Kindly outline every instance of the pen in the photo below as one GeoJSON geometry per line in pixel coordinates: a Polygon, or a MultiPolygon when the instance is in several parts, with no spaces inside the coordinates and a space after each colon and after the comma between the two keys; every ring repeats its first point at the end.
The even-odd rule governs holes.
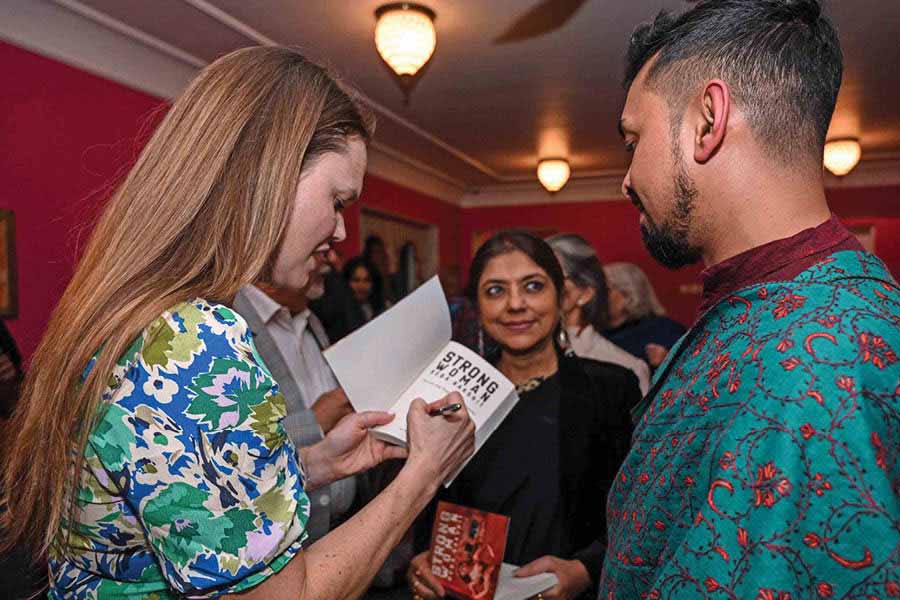
{"type": "Polygon", "coordinates": [[[462,407],[462,403],[454,403],[445,406],[439,409],[429,412],[429,416],[439,416],[459,411],[462,407]]]}

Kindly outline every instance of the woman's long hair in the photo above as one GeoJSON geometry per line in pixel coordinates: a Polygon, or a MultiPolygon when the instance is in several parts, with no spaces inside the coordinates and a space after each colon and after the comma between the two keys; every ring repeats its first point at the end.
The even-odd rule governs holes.
{"type": "Polygon", "coordinates": [[[99,403],[116,360],[148,324],[173,305],[197,297],[229,303],[239,288],[250,282],[268,279],[288,221],[303,167],[325,152],[343,151],[350,136],[369,141],[374,124],[370,113],[324,69],[290,48],[256,47],[235,51],[205,68],[172,107],[103,212],[71,280],[53,314],[31,364],[6,445],[3,469],[3,526],[8,535],[7,544],[26,542],[37,555],[45,555],[62,524],[73,516],[87,438],[100,415],[99,403]],[[84,369],[96,352],[97,360],[89,375],[82,381],[84,369]]]}

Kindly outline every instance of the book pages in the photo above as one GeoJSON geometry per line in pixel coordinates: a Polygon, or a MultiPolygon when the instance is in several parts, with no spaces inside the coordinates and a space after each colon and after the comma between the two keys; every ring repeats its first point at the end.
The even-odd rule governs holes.
{"type": "Polygon", "coordinates": [[[388,310],[352,334],[341,340],[325,351],[324,355],[356,411],[377,410],[388,411],[403,393],[450,340],[452,332],[448,305],[437,275],[388,310]]]}

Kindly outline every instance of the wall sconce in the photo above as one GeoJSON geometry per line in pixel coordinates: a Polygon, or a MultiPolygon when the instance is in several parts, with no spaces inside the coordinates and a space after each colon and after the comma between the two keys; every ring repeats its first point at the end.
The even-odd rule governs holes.
{"type": "Polygon", "coordinates": [[[825,144],[824,155],[824,165],[826,169],[838,177],[846,175],[856,167],[860,160],[861,156],[861,147],[859,141],[855,139],[844,139],[830,141],[825,144]]]}
{"type": "Polygon", "coordinates": [[[538,162],[537,175],[540,182],[547,191],[553,193],[558,191],[566,185],[571,173],[569,163],[564,159],[545,159],[538,162]]]}

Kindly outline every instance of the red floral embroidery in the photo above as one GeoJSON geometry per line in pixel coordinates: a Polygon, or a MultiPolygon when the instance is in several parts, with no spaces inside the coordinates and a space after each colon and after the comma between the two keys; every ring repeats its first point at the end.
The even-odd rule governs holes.
{"type": "Polygon", "coordinates": [[[798,366],[803,363],[798,357],[794,356],[784,360],[780,362],[781,365],[785,370],[790,371],[794,370],[798,366]]]}
{"type": "Polygon", "coordinates": [[[803,540],[806,545],[811,548],[816,548],[820,544],[821,538],[816,534],[811,532],[804,536],[803,540]]]}
{"type": "Polygon", "coordinates": [[[720,460],[720,467],[725,470],[730,469],[734,464],[734,455],[730,451],[726,451],[720,460]]]}
{"type": "Polygon", "coordinates": [[[892,598],[900,598],[900,586],[897,582],[891,581],[886,581],[885,586],[886,594],[892,598]]]}
{"type": "Polygon", "coordinates": [[[767,288],[763,287],[757,293],[758,297],[761,299],[766,299],[768,296],[768,292],[767,288]]]}
{"type": "Polygon", "coordinates": [[[860,333],[859,340],[863,354],[863,362],[871,362],[873,365],[882,370],[888,366],[897,362],[898,358],[896,354],[884,340],[881,336],[878,336],[871,333],[860,333]]]}
{"type": "Polygon", "coordinates": [[[806,423],[799,428],[804,438],[808,440],[815,434],[815,429],[810,423],[806,423]]]}
{"type": "Polygon", "coordinates": [[[704,583],[707,590],[710,592],[717,590],[720,586],[718,582],[712,577],[707,577],[704,583]]]}
{"type": "Polygon", "coordinates": [[[838,387],[846,391],[851,392],[853,391],[855,384],[854,378],[849,376],[842,376],[837,379],[836,383],[838,387]]]}
{"type": "Polygon", "coordinates": [[[777,345],[776,349],[780,352],[784,352],[791,348],[795,345],[794,341],[790,339],[784,339],[777,345]]]}
{"type": "Polygon", "coordinates": [[[787,496],[792,489],[792,485],[788,479],[777,477],[782,473],[769,461],[766,465],[758,467],[758,474],[757,481],[751,485],[755,493],[755,506],[765,505],[770,508],[776,503],[775,491],[782,496],[787,496]]]}
{"type": "Polygon", "coordinates": [[[817,594],[821,597],[828,598],[833,596],[833,590],[831,585],[826,582],[821,582],[816,586],[817,594]]]}
{"type": "Polygon", "coordinates": [[[654,526],[657,530],[662,531],[666,530],[666,525],[663,521],[659,520],[655,520],[654,526]]]}
{"type": "Polygon", "coordinates": [[[827,328],[832,328],[839,320],[837,316],[833,315],[828,315],[815,321],[827,328]]]}
{"type": "Polygon", "coordinates": [[[824,479],[824,476],[820,473],[816,473],[812,482],[810,482],[810,486],[815,492],[817,496],[823,496],[825,492],[832,489],[831,483],[824,479]]]}
{"type": "Polygon", "coordinates": [[[877,432],[872,432],[871,437],[871,442],[876,451],[876,465],[883,470],[887,470],[887,464],[886,451],[879,435],[877,432]]]}
{"type": "Polygon", "coordinates": [[[778,300],[776,308],[772,311],[776,319],[780,319],[787,316],[794,311],[802,307],[806,301],[806,297],[794,294],[789,294],[778,300]]]}
{"type": "Polygon", "coordinates": [[[743,528],[738,528],[737,536],[738,542],[742,547],[746,547],[748,544],[748,536],[747,531],[743,528]]]}
{"type": "Polygon", "coordinates": [[[686,476],[683,481],[684,481],[685,486],[689,487],[693,486],[695,482],[694,478],[690,476],[686,476]]]}

